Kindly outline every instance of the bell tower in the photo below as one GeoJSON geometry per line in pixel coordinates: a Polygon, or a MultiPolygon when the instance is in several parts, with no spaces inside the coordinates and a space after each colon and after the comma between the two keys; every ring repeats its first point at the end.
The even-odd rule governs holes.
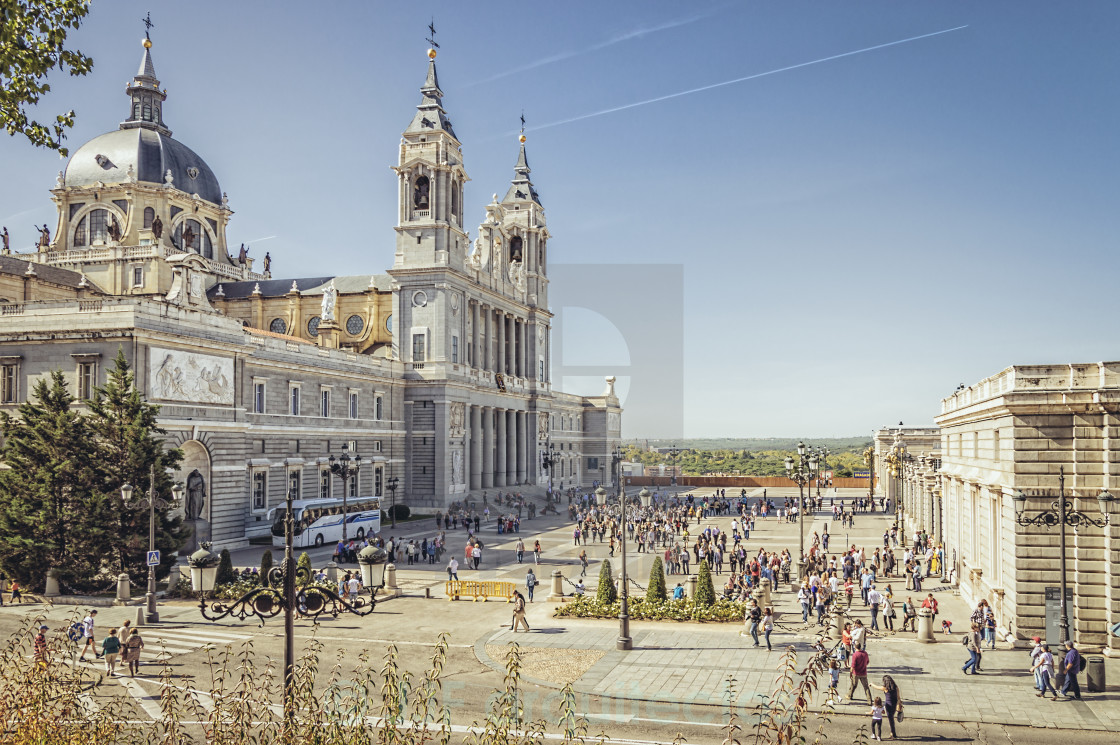
{"type": "Polygon", "coordinates": [[[437,45],[430,39],[432,46],[428,51],[428,72],[421,88],[421,101],[411,122],[402,135],[398,163],[394,168],[399,180],[399,211],[394,269],[437,267],[463,268],[465,257],[469,250],[467,236],[463,226],[463,196],[465,183],[469,179],[463,167],[462,147],[444,110],[435,61],[437,45]]]}
{"type": "Polygon", "coordinates": [[[502,210],[501,227],[508,236],[502,263],[506,265],[520,264],[520,272],[524,278],[528,306],[548,309],[547,255],[549,234],[545,212],[538,193],[531,181],[526,149],[526,138],[523,127],[519,139],[520,147],[514,175],[506,194],[500,203],[502,210]]]}

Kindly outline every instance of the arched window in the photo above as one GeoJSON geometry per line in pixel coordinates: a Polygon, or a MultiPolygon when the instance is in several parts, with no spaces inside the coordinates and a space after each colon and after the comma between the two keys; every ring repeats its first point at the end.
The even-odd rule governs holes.
{"type": "Polygon", "coordinates": [[[150,103],[146,101],[143,106],[143,119],[146,121],[151,121],[151,107],[150,103]]]}
{"type": "Polygon", "coordinates": [[[189,251],[211,258],[213,253],[212,244],[208,233],[198,221],[191,219],[178,223],[172,235],[172,244],[183,251],[189,251]],[[189,230],[189,247],[187,243],[187,234],[189,230]]]}
{"type": "Polygon", "coordinates": [[[155,213],[153,207],[148,207],[144,209],[143,218],[143,227],[146,229],[150,229],[154,221],[155,213]]]}
{"type": "Polygon", "coordinates": [[[458,206],[459,202],[459,189],[457,181],[453,181],[451,188],[451,216],[459,222],[458,206]]]}
{"type": "Polygon", "coordinates": [[[429,209],[429,188],[430,184],[428,176],[421,176],[416,179],[413,190],[413,200],[414,208],[423,210],[429,209]]]}
{"type": "Polygon", "coordinates": [[[509,249],[510,253],[509,258],[509,263],[522,262],[523,260],[523,239],[519,236],[514,236],[510,241],[510,245],[509,249]]]}
{"type": "Polygon", "coordinates": [[[132,118],[135,120],[139,120],[141,115],[141,103],[139,98],[133,99],[133,113],[132,118]]]}
{"type": "Polygon", "coordinates": [[[74,246],[88,246],[108,242],[107,226],[108,222],[108,211],[104,209],[94,209],[81,219],[75,232],[74,241],[74,246]]]}

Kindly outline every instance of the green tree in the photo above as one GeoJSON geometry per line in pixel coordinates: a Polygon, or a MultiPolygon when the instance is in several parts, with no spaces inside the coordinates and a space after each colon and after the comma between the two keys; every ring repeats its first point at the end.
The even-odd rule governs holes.
{"type": "Polygon", "coordinates": [[[0,124],[10,135],[23,134],[35,146],[57,150],[64,158],[69,152],[62,144],[66,131],[74,125],[75,114],[73,110],[56,116],[53,125],[29,119],[28,110],[38,105],[42,96],[49,92],[48,75],[54,70],[68,70],[71,76],[83,76],[92,69],[93,61],[79,51],[67,49],[66,43],[69,30],[78,28],[89,10],[89,0],[0,0],[0,124]]]}
{"type": "MultiPolygon", "coordinates": [[[[96,388],[89,402],[89,423],[97,443],[96,463],[101,491],[109,498],[119,494],[121,484],[133,485],[134,502],[149,498],[154,468],[156,497],[170,502],[173,483],[171,474],[180,464],[183,454],[177,449],[167,449],[161,436],[166,432],[157,425],[159,407],[145,402],[135,384],[134,375],[120,347],[113,368],[108,372],[106,385],[96,388]]],[[[148,508],[130,509],[119,502],[116,506],[117,519],[108,535],[105,555],[114,557],[114,571],[127,571],[136,582],[147,576],[146,553],[149,547],[149,512],[148,508]]],[[[170,508],[156,510],[156,548],[161,551],[161,565],[156,569],[159,576],[167,575],[190,531],[170,508]]]]}
{"type": "Polygon", "coordinates": [[[695,605],[699,607],[706,607],[714,605],[715,601],[715,592],[712,579],[707,560],[705,559],[700,562],[695,600],[695,605]]]}
{"type": "Polygon", "coordinates": [[[600,603],[614,603],[617,599],[617,590],[614,583],[613,574],[610,561],[605,559],[602,563],[598,581],[596,600],[600,603]]]}
{"type": "Polygon", "coordinates": [[[274,559],[271,549],[265,549],[262,555],[260,569],[260,581],[263,586],[268,583],[268,574],[274,566],[274,559]]]}
{"type": "Polygon", "coordinates": [[[111,507],[96,489],[95,455],[91,433],[85,418],[72,407],[73,400],[60,370],[36,382],[31,399],[19,406],[19,419],[0,412],[0,432],[3,436],[0,458],[8,467],[0,471],[0,566],[6,576],[17,578],[32,587],[43,588],[48,569],[57,569],[60,579],[83,589],[88,588],[100,568],[104,532],[111,523],[111,507]]]}
{"type": "Polygon", "coordinates": [[[235,582],[237,578],[233,568],[231,556],[229,550],[223,548],[220,553],[219,558],[219,562],[215,578],[215,585],[220,585],[229,584],[235,582]]]}
{"type": "Polygon", "coordinates": [[[646,596],[648,602],[658,602],[667,600],[667,593],[665,576],[663,562],[661,556],[656,556],[652,564],[646,596]]]}

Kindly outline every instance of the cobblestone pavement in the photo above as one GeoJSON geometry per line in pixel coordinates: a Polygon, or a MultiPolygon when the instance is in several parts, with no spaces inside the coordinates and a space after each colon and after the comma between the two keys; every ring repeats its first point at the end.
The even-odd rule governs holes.
{"type": "MultiPolygon", "coordinates": [[[[666,716],[696,717],[695,708],[727,701],[727,677],[734,677],[739,705],[756,704],[758,695],[771,691],[784,649],[792,644],[803,660],[819,628],[803,624],[795,596],[786,588],[773,596],[779,627],[772,636],[774,651],[750,648],[751,640],[739,636],[741,625],[658,622],[632,622],[633,651],[615,650],[618,622],[552,617],[555,605],[536,602],[529,610],[530,634],[489,629],[479,637],[474,648],[480,660],[498,669],[503,663],[488,652],[514,641],[524,647],[602,651],[604,656],[573,682],[576,691],[592,696],[646,703],[666,716]]],[[[930,720],[1108,730],[1120,728],[1120,697],[1113,687],[1104,693],[1087,693],[1082,675],[1083,701],[1043,701],[1035,696],[1027,649],[1008,649],[1006,644],[984,652],[981,675],[967,676],[960,670],[967,656],[959,642],[960,635],[938,635],[937,644],[919,644],[911,633],[874,633],[869,644],[871,682],[886,673],[893,676],[902,690],[908,717],[930,720]]],[[[772,518],[753,532],[749,546],[763,545],[770,549],[797,545],[797,526],[772,518]]],[[[874,550],[891,518],[877,513],[859,515],[846,541],[874,550]]],[[[958,630],[965,627],[970,611],[949,586],[933,581],[922,592],[932,591],[939,601],[942,619],[947,616],[958,630]]],[[[652,555],[642,554],[628,561],[629,572],[645,584],[652,555]]],[[[556,687],[560,680],[537,678],[528,658],[524,669],[529,680],[556,687]]],[[[841,712],[864,713],[865,701],[858,704],[842,703],[836,708],[841,712]]],[[[1106,660],[1107,678],[1117,680],[1120,668],[1115,660],[1106,660]]],[[[818,514],[805,532],[823,531],[827,520],[818,514]]],[[[868,615],[858,598],[850,613],[868,623],[868,615]]],[[[892,583],[896,599],[906,598],[905,581],[892,583]]],[[[595,543],[588,552],[599,560],[607,551],[595,543]]],[[[570,545],[556,551],[573,556],[580,550],[570,545]]],[[[788,491],[770,489],[770,497],[783,498],[788,491]]],[[[841,675],[841,695],[847,695],[847,676],[841,675]]],[[[728,528],[730,517],[711,521],[728,528]]],[[[833,531],[833,547],[844,534],[833,531]]],[[[813,703],[820,709],[825,699],[823,694],[813,703]]],[[[858,491],[840,492],[849,499],[858,491]]]]}

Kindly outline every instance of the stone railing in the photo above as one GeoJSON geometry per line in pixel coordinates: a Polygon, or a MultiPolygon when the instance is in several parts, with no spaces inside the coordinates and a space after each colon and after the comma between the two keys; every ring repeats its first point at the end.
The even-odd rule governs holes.
{"type": "Polygon", "coordinates": [[[1054,391],[1088,391],[1120,388],[1120,361],[1076,364],[1012,366],[971,386],[959,389],[941,402],[941,413],[945,414],[973,404],[1013,392],[1054,391]]]}
{"type": "MultiPolygon", "coordinates": [[[[139,260],[155,258],[163,258],[188,253],[173,246],[162,244],[148,244],[150,245],[128,246],[116,245],[68,251],[53,251],[20,255],[22,258],[59,266],[99,263],[120,260],[139,260]]],[[[202,257],[206,263],[209,271],[218,277],[235,281],[262,281],[268,279],[267,275],[253,271],[247,266],[231,266],[218,260],[202,257]]]]}

